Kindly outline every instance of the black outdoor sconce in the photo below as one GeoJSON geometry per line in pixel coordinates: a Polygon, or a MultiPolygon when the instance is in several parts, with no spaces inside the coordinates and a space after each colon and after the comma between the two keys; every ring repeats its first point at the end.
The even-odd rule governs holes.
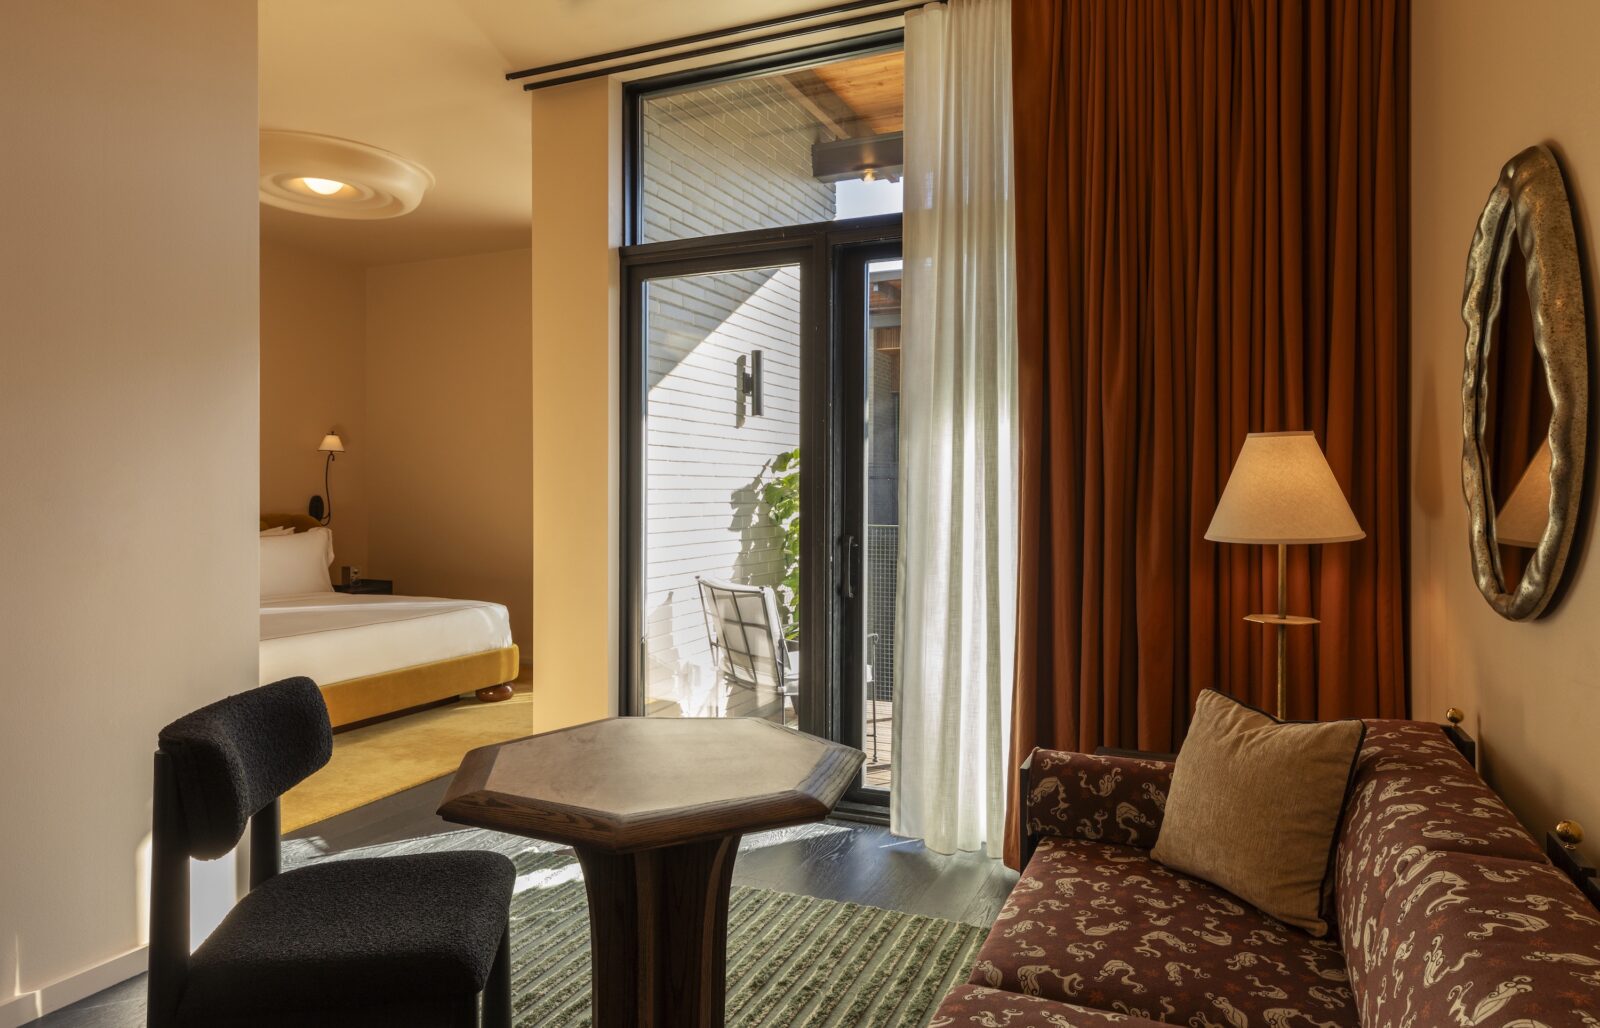
{"type": "Polygon", "coordinates": [[[750,416],[759,416],[763,415],[762,392],[762,350],[753,350],[748,358],[742,357],[738,359],[736,370],[738,377],[740,391],[747,401],[747,411],[750,416]]]}

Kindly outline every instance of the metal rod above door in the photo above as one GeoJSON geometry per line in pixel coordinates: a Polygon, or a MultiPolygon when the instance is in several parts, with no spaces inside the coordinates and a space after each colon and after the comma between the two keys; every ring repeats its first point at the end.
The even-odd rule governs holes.
{"type": "Polygon", "coordinates": [[[507,80],[514,81],[548,75],[556,76],[522,84],[525,91],[532,91],[609,75],[626,73],[673,62],[707,56],[762,44],[897,18],[924,4],[892,0],[852,0],[845,3],[747,23],[740,25],[506,73],[507,80]],[[838,20],[795,26],[795,22],[809,22],[835,15],[872,8],[889,8],[838,20]],[[784,25],[792,26],[777,32],[737,39],[726,38],[784,25]],[[608,62],[650,54],[642,60],[613,65],[608,62]],[[712,44],[682,51],[674,48],[702,43],[712,44]]]}

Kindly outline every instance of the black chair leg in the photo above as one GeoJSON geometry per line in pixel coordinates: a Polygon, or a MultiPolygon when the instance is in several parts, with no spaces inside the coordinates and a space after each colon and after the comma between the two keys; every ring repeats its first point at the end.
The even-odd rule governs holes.
{"type": "Polygon", "coordinates": [[[510,952],[510,925],[509,918],[483,992],[482,1021],[483,1028],[512,1028],[512,1018],[510,952]]]}

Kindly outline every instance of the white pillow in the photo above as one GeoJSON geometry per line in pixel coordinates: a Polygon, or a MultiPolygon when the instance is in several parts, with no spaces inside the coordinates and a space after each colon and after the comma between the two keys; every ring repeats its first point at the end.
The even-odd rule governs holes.
{"type": "Polygon", "coordinates": [[[262,599],[281,596],[333,591],[328,568],[334,557],[331,530],[319,526],[302,533],[260,537],[260,594],[262,599]]]}
{"type": "Polygon", "coordinates": [[[273,536],[293,534],[294,530],[291,526],[283,525],[261,530],[260,536],[273,536]]]}

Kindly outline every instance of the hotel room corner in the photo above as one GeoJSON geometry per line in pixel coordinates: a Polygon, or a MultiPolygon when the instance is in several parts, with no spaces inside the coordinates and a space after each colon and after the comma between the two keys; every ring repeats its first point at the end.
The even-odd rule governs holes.
{"type": "Polygon", "coordinates": [[[323,493],[323,466],[314,449],[323,432],[337,429],[346,447],[331,469],[335,562],[396,583],[396,591],[413,595],[481,598],[508,607],[514,639],[527,657],[531,635],[531,471],[529,377],[529,251],[520,250],[366,267],[271,243],[262,247],[262,511],[303,512],[310,496],[323,493]]]}

